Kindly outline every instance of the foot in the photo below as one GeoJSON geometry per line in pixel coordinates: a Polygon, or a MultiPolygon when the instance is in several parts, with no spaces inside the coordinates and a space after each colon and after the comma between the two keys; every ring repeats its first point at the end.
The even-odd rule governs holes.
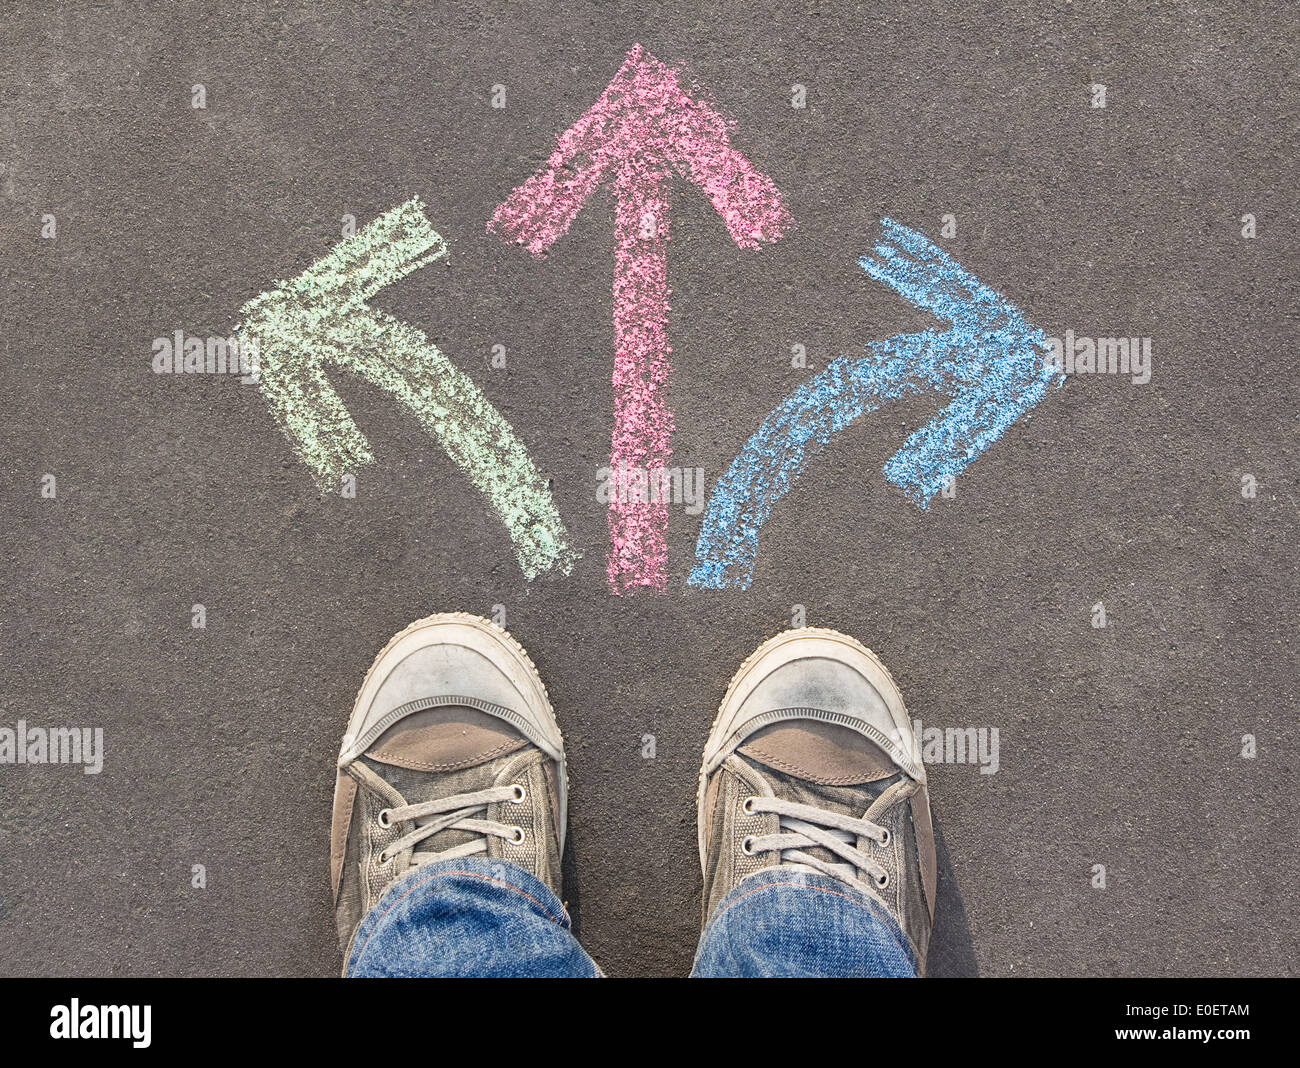
{"type": "Polygon", "coordinates": [[[338,760],[331,837],[331,874],[339,939],[345,960],[361,918],[397,879],[428,863],[477,855],[513,863],[530,872],[558,894],[566,821],[566,777],[561,735],[544,686],[528,655],[508,633],[486,620],[461,612],[420,619],[393,638],[373,663],[357,697],[338,760]]]}
{"type": "Polygon", "coordinates": [[[879,903],[897,923],[910,945],[919,973],[923,975],[933,918],[936,887],[936,858],[924,768],[902,697],[887,669],[869,650],[850,637],[831,630],[806,628],[784,632],[762,644],[733,677],[706,745],[698,798],[699,849],[704,878],[704,922],[733,888],[749,874],[777,867],[829,875],[879,903]]]}

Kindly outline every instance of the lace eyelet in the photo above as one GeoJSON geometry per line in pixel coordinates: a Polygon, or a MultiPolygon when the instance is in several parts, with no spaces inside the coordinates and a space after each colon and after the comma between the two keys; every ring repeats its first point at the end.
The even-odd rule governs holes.
{"type": "Polygon", "coordinates": [[[387,829],[392,826],[389,809],[385,808],[378,813],[376,821],[379,827],[387,829]]]}
{"type": "Polygon", "coordinates": [[[512,787],[515,792],[513,797],[509,799],[512,804],[522,804],[527,795],[526,791],[523,785],[515,783],[512,787]]]}
{"type": "Polygon", "coordinates": [[[754,852],[752,845],[755,836],[746,836],[743,840],[740,847],[741,853],[746,856],[753,856],[754,852]]]}
{"type": "Polygon", "coordinates": [[[753,802],[757,800],[756,796],[751,796],[744,799],[741,805],[742,812],[747,815],[754,815],[753,802]]]}
{"type": "Polygon", "coordinates": [[[379,859],[378,863],[379,867],[384,868],[389,867],[395,858],[395,855],[390,855],[385,858],[382,852],[379,855],[379,859]]]}
{"type": "Polygon", "coordinates": [[[888,871],[881,876],[875,879],[874,882],[878,889],[883,890],[888,888],[890,881],[888,871]]]}
{"type": "Polygon", "coordinates": [[[882,848],[888,847],[892,839],[891,833],[887,828],[883,830],[883,837],[876,843],[882,848]]]}
{"type": "Polygon", "coordinates": [[[512,844],[521,845],[525,840],[525,833],[522,827],[514,826],[512,829],[513,833],[511,838],[507,840],[512,844]]]}

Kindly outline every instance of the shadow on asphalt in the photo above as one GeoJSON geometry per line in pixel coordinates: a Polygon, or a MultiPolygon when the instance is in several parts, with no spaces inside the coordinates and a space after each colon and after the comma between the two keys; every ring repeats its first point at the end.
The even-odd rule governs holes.
{"type": "Polygon", "coordinates": [[[926,977],[978,977],[979,972],[968,922],[944,837],[937,816],[934,820],[938,874],[938,895],[926,977]]]}
{"type": "MultiPolygon", "coordinates": [[[[938,978],[978,977],[979,973],[971,933],[949,854],[938,818],[932,813],[936,842],[938,881],[938,895],[926,977],[938,978]]],[[[565,888],[566,905],[572,919],[574,935],[581,940],[580,923],[579,881],[570,838],[566,843],[561,863],[563,884],[565,888]]]]}

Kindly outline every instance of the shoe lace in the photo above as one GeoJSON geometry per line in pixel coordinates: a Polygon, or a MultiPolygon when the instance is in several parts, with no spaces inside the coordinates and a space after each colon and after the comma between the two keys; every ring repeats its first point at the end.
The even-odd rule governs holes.
{"type": "MultiPolygon", "coordinates": [[[[524,842],[525,832],[521,827],[483,818],[489,805],[502,802],[522,803],[527,795],[523,784],[516,783],[448,796],[414,804],[389,805],[377,814],[377,823],[385,829],[401,825],[407,832],[381,850],[377,858],[384,866],[427,839],[445,830],[468,832],[475,837],[470,840],[441,851],[425,850],[410,853],[408,865],[413,867],[485,853],[488,837],[498,837],[518,846],[524,842]]],[[[382,778],[363,765],[353,765],[354,774],[359,773],[363,781],[374,778],[367,784],[376,789],[382,778]]],[[[381,797],[386,791],[378,789],[381,797]]]]}
{"type": "Polygon", "coordinates": [[[747,855],[778,851],[783,865],[802,866],[847,883],[874,897],[889,886],[889,872],[869,855],[853,845],[858,838],[866,838],[882,848],[890,845],[891,833],[887,828],[874,821],[916,792],[918,784],[905,778],[884,789],[860,819],[807,804],[772,797],[752,796],[745,799],[744,808],[747,814],[772,813],[778,816],[779,833],[745,837],[740,848],[747,855]],[[819,846],[840,860],[828,860],[805,851],[819,846]]]}

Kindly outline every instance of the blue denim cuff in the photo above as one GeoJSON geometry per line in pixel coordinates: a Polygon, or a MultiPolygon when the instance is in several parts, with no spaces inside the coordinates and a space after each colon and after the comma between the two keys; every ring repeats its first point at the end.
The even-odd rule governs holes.
{"type": "Polygon", "coordinates": [[[416,869],[396,881],[362,919],[349,952],[347,976],[431,976],[592,975],[597,969],[570,933],[570,916],[552,890],[531,874],[509,862],[473,857],[436,862],[416,869]]]}
{"type": "Polygon", "coordinates": [[[904,934],[880,902],[848,884],[822,874],[775,867],[745,876],[719,904],[702,934],[692,976],[779,977],[916,977],[915,958],[904,934]]]}

